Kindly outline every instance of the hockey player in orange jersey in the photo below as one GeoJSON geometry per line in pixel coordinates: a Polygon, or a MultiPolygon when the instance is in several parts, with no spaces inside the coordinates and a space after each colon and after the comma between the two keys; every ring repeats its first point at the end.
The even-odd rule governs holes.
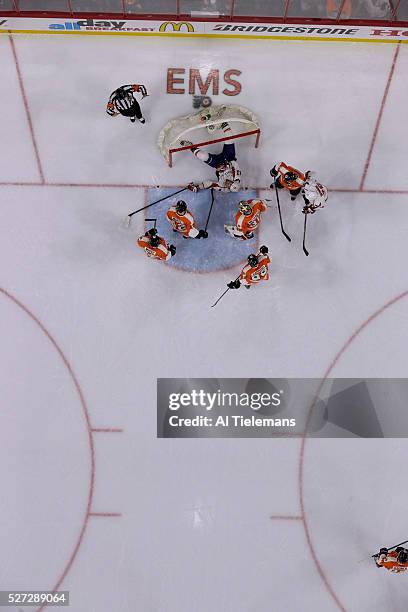
{"type": "Polygon", "coordinates": [[[400,573],[405,572],[408,568],[408,550],[404,548],[399,546],[394,550],[389,550],[386,548],[381,548],[379,553],[375,558],[375,560],[377,567],[383,567],[390,571],[394,573],[400,573]]]}
{"type": "Polygon", "coordinates": [[[166,216],[169,222],[173,226],[173,231],[182,234],[184,238],[194,238],[198,239],[203,238],[207,238],[208,234],[205,230],[199,229],[195,226],[195,220],[191,212],[188,210],[187,205],[184,200],[180,200],[166,212],[166,216]]]}
{"type": "Polygon", "coordinates": [[[251,199],[246,201],[244,200],[239,202],[238,211],[235,218],[235,226],[224,225],[225,232],[235,238],[243,240],[253,239],[254,235],[254,231],[259,227],[261,220],[261,214],[267,210],[267,205],[263,200],[257,199],[251,199]]]}
{"type": "Polygon", "coordinates": [[[157,229],[152,228],[139,238],[137,242],[138,246],[144,249],[146,255],[150,258],[166,261],[176,254],[176,248],[174,245],[170,245],[161,237],[157,233],[157,229]]]}
{"type": "Polygon", "coordinates": [[[239,289],[242,284],[245,288],[250,289],[252,285],[258,284],[259,282],[269,280],[269,271],[268,266],[270,262],[270,259],[268,255],[268,246],[261,246],[259,255],[254,254],[248,255],[248,264],[243,268],[239,277],[235,280],[227,284],[229,289],[239,289]]]}
{"type": "Polygon", "coordinates": [[[275,188],[288,190],[291,195],[291,200],[294,201],[301,191],[306,181],[306,175],[295,168],[290,166],[283,162],[280,162],[273,167],[270,171],[271,176],[274,178],[274,182],[270,186],[271,189],[275,188]]]}

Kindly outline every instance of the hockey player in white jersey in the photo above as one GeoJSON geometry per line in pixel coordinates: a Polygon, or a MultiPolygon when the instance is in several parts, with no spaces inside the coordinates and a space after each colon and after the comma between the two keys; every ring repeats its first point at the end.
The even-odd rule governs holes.
{"type": "MultiPolygon", "coordinates": [[[[212,188],[218,191],[229,192],[236,192],[240,191],[242,187],[241,178],[241,171],[236,160],[235,147],[234,143],[225,143],[222,152],[218,154],[214,154],[203,151],[197,147],[192,147],[192,153],[199,159],[216,170],[217,181],[208,180],[197,184],[192,182],[188,186],[191,191],[195,192],[201,189],[208,189],[212,188]]],[[[179,143],[183,146],[192,145],[191,141],[182,141],[179,143]]]]}
{"type": "Polygon", "coordinates": [[[314,172],[307,171],[306,176],[306,181],[301,191],[305,205],[302,212],[305,214],[314,214],[316,210],[325,207],[328,197],[328,191],[326,187],[319,182],[317,180],[314,172]]]}

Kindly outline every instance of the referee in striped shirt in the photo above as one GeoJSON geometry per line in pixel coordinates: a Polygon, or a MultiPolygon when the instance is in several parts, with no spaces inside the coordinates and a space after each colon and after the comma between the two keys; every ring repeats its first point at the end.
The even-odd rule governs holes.
{"type": "Polygon", "coordinates": [[[145,86],[141,84],[122,85],[112,93],[109,99],[106,110],[107,113],[112,116],[116,116],[120,114],[126,117],[129,117],[131,122],[135,122],[136,118],[143,124],[145,123],[145,119],[142,114],[140,106],[138,102],[134,97],[134,92],[138,92],[142,94],[142,99],[149,95],[148,94],[145,86]]]}

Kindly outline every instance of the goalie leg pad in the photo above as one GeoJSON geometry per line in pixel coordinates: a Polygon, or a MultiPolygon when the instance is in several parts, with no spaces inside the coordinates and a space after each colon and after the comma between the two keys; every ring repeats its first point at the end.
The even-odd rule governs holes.
{"type": "Polygon", "coordinates": [[[230,225],[224,225],[224,229],[225,233],[236,239],[245,240],[246,240],[246,238],[242,231],[238,230],[236,226],[230,225]]]}

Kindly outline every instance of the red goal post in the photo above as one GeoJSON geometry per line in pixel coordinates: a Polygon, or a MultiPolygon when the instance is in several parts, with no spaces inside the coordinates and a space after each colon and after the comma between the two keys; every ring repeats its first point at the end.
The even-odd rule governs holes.
{"type": "Polygon", "coordinates": [[[196,113],[171,120],[164,126],[159,135],[158,142],[159,149],[170,167],[173,165],[173,157],[175,153],[197,147],[207,146],[216,143],[244,138],[256,135],[255,148],[259,145],[261,131],[258,120],[255,114],[245,107],[234,105],[226,105],[222,106],[211,106],[196,113]],[[180,145],[181,140],[190,140],[194,145],[180,145]],[[227,122],[230,130],[226,132],[222,130],[227,122]],[[206,137],[202,136],[205,129],[207,132],[206,137]]]}

